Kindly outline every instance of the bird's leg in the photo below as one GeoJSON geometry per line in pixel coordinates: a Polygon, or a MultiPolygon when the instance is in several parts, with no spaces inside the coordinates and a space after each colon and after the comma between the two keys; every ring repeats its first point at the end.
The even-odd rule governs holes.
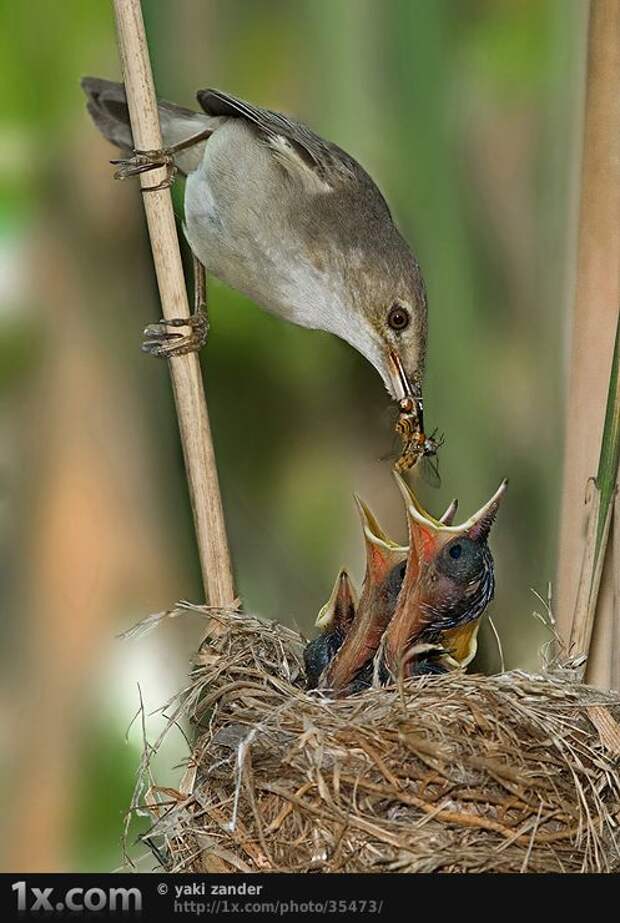
{"type": "Polygon", "coordinates": [[[120,181],[160,168],[166,168],[166,176],[160,183],[153,186],[142,187],[142,192],[157,191],[171,186],[178,171],[174,158],[174,155],[208,138],[212,133],[212,129],[203,129],[202,131],[169,147],[152,150],[144,150],[134,149],[130,157],[110,161],[118,168],[113,176],[120,181]]]}
{"type": "Polygon", "coordinates": [[[142,350],[150,355],[167,359],[198,351],[204,346],[207,340],[209,327],[207,309],[206,271],[204,266],[197,257],[193,255],[194,293],[193,313],[188,317],[182,318],[162,319],[157,323],[148,325],[144,331],[145,338],[142,345],[142,350]],[[171,332],[165,328],[190,327],[190,332],[186,334],[171,332]]]}

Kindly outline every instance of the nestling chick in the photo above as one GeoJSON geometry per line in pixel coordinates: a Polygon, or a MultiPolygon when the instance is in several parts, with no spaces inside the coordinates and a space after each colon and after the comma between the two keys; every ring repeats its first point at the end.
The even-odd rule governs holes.
{"type": "Polygon", "coordinates": [[[490,530],[507,486],[505,479],[492,498],[475,514],[462,524],[456,526],[433,519],[420,505],[413,492],[399,474],[395,475],[406,503],[410,544],[406,574],[393,616],[385,633],[385,665],[393,677],[414,675],[430,657],[439,668],[447,670],[466,666],[475,657],[480,619],[494,594],[494,564],[487,542],[490,530]]]}
{"type": "MultiPolygon", "coordinates": [[[[373,659],[377,651],[383,634],[394,612],[410,557],[408,547],[399,545],[388,537],[368,507],[361,499],[356,497],[363,531],[366,554],[366,571],[361,595],[355,617],[335,655],[322,676],[320,686],[338,693],[351,691],[369,685],[372,680],[373,659]]],[[[457,509],[457,502],[453,501],[442,517],[442,521],[451,522],[457,509]]]]}
{"type": "Polygon", "coordinates": [[[475,656],[480,620],[494,593],[494,566],[487,539],[507,486],[505,480],[490,500],[475,514],[459,526],[453,524],[458,502],[453,501],[440,519],[435,519],[426,512],[402,477],[394,473],[405,502],[409,531],[409,546],[400,546],[388,537],[366,505],[357,497],[366,550],[366,572],[361,596],[357,606],[351,603],[350,583],[340,575],[329,602],[322,610],[317,623],[325,628],[324,634],[307,646],[305,654],[308,683],[311,688],[318,687],[338,697],[350,695],[371,685],[376,670],[379,683],[386,684],[398,678],[445,672],[466,667],[475,656]],[[347,611],[346,619],[334,614],[347,611]],[[348,602],[343,606],[336,603],[340,598],[348,602]]]}
{"type": "Polygon", "coordinates": [[[396,544],[387,536],[370,510],[360,498],[355,497],[362,525],[366,555],[366,570],[361,594],[355,618],[342,645],[322,677],[320,687],[337,691],[349,686],[351,682],[375,654],[382,634],[393,612],[404,575],[408,548],[396,544]]]}
{"type": "Polygon", "coordinates": [[[355,617],[357,598],[354,588],[346,571],[342,569],[338,575],[328,601],[321,609],[315,623],[322,632],[305,646],[303,656],[308,688],[316,688],[322,674],[342,644],[355,617]]]}

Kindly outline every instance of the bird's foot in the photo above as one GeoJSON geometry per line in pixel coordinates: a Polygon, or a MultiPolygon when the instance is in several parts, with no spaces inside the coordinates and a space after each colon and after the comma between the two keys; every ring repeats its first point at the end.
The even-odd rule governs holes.
{"type": "Polygon", "coordinates": [[[115,178],[122,181],[130,177],[137,176],[155,169],[166,168],[166,177],[157,185],[142,187],[142,192],[156,191],[170,187],[175,179],[178,169],[174,161],[173,151],[168,149],[158,149],[156,150],[134,150],[131,157],[111,161],[117,168],[114,174],[115,178]]]}
{"type": "Polygon", "coordinates": [[[156,357],[168,359],[199,351],[205,344],[208,338],[209,323],[205,309],[201,309],[185,318],[161,319],[158,323],[148,325],[144,331],[144,340],[141,347],[143,352],[156,357]],[[190,332],[185,334],[169,331],[165,328],[178,328],[185,327],[190,328],[190,332]]]}

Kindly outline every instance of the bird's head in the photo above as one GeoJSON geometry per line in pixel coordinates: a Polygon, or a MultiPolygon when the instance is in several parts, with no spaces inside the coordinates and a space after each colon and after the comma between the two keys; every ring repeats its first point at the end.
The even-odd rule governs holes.
{"type": "Polygon", "coordinates": [[[398,401],[408,396],[421,399],[427,338],[427,298],[421,270],[408,245],[391,223],[381,222],[374,226],[368,223],[363,227],[364,239],[351,241],[348,248],[341,252],[338,248],[321,258],[331,264],[330,278],[341,280],[333,293],[339,301],[339,310],[329,311],[329,319],[321,325],[350,343],[376,368],[391,396],[398,401]]]}
{"type": "Polygon", "coordinates": [[[415,292],[408,296],[395,297],[388,305],[382,305],[369,311],[368,316],[371,327],[377,332],[380,343],[379,371],[391,396],[398,401],[410,396],[421,402],[426,348],[426,303],[415,298],[415,292]]]}
{"type": "Polygon", "coordinates": [[[386,662],[393,675],[407,674],[415,658],[440,645],[453,660],[452,666],[466,666],[475,655],[477,630],[480,618],[494,593],[494,567],[487,541],[489,533],[507,485],[506,479],[487,503],[476,513],[460,525],[447,524],[435,519],[426,512],[402,477],[395,474],[406,504],[410,543],[405,577],[386,636],[386,662]]]}
{"type": "Polygon", "coordinates": [[[306,678],[308,689],[316,688],[322,675],[340,648],[355,617],[357,602],[357,595],[347,572],[343,568],[338,575],[328,600],[320,610],[315,625],[321,629],[321,634],[309,642],[304,649],[303,655],[306,678]]]}
{"type": "Polygon", "coordinates": [[[337,577],[328,600],[319,611],[315,624],[322,632],[336,630],[340,630],[344,635],[355,618],[357,603],[357,594],[346,570],[342,568],[337,577]]]}

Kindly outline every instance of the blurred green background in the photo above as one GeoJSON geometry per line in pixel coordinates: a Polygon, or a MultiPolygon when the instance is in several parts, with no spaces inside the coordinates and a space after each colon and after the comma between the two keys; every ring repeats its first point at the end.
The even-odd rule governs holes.
{"type": "MultiPolygon", "coordinates": [[[[139,353],[141,328],[159,314],[139,195],[133,183],[114,183],[108,160],[115,155],[88,120],[78,84],[83,73],[119,77],[111,4],[103,0],[23,3],[0,4],[0,190],[0,556],[3,664],[0,705],[3,868],[12,869],[112,869],[118,866],[121,819],[128,805],[142,744],[140,721],[124,736],[142,694],[150,712],[181,686],[202,625],[176,622],[141,641],[115,641],[115,634],[179,598],[202,598],[166,366],[139,353]]],[[[512,483],[493,535],[498,587],[493,612],[508,666],[534,666],[544,632],[531,614],[553,576],[559,487],[566,298],[572,252],[586,0],[176,0],[175,4],[144,0],[156,84],[161,95],[192,106],[196,88],[214,86],[298,116],[356,156],[374,176],[421,260],[430,296],[430,343],[426,389],[426,420],[446,433],[440,490],[419,487],[429,508],[437,514],[457,494],[464,516],[485,501],[505,474],[512,483]]],[[[210,287],[211,336],[203,364],[238,586],[247,608],[309,631],[341,565],[362,580],[362,542],[351,493],[360,492],[393,536],[405,539],[403,511],[386,462],[378,460],[393,448],[387,396],[375,371],[352,349],[329,336],[288,326],[214,281],[210,287]]],[[[159,781],[174,781],[184,752],[182,736],[161,754],[159,781]]],[[[487,626],[477,666],[497,670],[497,653],[487,626]]],[[[154,865],[137,850],[140,869],[154,865]]],[[[156,715],[148,723],[150,737],[158,731],[156,715]]]]}

